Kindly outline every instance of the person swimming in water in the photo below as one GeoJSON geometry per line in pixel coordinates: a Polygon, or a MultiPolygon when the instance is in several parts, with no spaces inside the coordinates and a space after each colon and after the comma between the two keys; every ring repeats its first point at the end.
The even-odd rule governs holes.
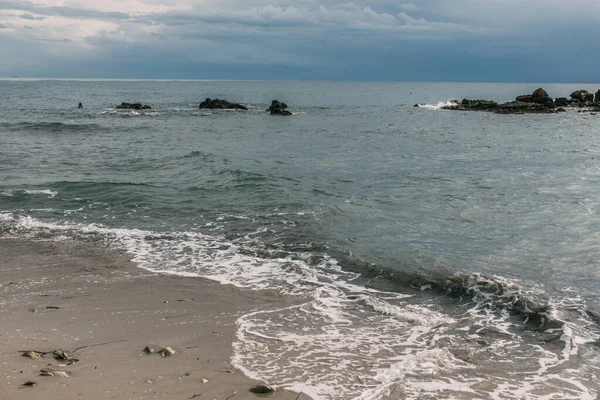
{"type": "Polygon", "coordinates": [[[81,102],[80,102],[78,106],[79,109],[83,108],[83,106],[81,102]]]}

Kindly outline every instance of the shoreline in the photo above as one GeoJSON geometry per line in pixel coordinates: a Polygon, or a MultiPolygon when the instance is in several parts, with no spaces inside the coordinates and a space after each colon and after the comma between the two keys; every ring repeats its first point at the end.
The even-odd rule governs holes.
{"type": "MultiPolygon", "coordinates": [[[[293,303],[293,299],[275,293],[244,290],[205,279],[155,274],[139,268],[124,254],[85,243],[44,241],[25,239],[0,238],[0,333],[3,343],[0,353],[0,376],[4,377],[2,400],[18,400],[42,397],[48,400],[70,398],[103,399],[186,399],[195,398],[240,400],[257,398],[249,389],[264,382],[253,381],[230,364],[237,318],[249,312],[293,303]],[[23,351],[49,352],[60,348],[79,360],[69,366],[47,354],[37,360],[22,356],[23,351]],[[143,353],[146,345],[158,351],[161,346],[170,346],[176,353],[170,357],[143,353]],[[66,372],[69,376],[39,376],[42,369],[66,372]],[[37,382],[32,386],[21,386],[28,381],[37,382]]],[[[271,399],[295,399],[299,394],[277,389],[271,399]]]]}

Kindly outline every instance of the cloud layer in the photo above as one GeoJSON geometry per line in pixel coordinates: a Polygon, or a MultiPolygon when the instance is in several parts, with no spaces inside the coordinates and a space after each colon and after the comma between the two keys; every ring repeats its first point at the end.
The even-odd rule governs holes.
{"type": "Polygon", "coordinates": [[[296,79],[466,81],[598,81],[599,46],[596,39],[600,24],[600,3],[595,0],[531,0],[527,2],[512,0],[416,0],[412,1],[382,0],[363,1],[311,0],[95,0],[3,0],[0,4],[0,50],[4,56],[0,61],[0,75],[63,77],[245,79],[296,79]]]}

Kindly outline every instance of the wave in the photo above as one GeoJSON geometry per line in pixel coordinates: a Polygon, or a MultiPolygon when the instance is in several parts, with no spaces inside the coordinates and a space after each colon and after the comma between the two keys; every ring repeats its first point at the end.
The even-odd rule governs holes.
{"type": "Polygon", "coordinates": [[[27,197],[31,195],[41,195],[46,196],[49,198],[54,198],[59,192],[48,189],[33,190],[17,189],[11,189],[0,192],[0,195],[9,197],[22,198],[27,197]]]}
{"type": "Polygon", "coordinates": [[[213,156],[208,153],[201,151],[193,151],[183,156],[185,158],[193,158],[197,157],[205,159],[207,158],[211,158],[213,156]]]}
{"type": "Polygon", "coordinates": [[[537,310],[531,294],[509,279],[469,274],[424,276],[419,274],[405,275],[405,287],[413,287],[410,293],[378,289],[361,283],[370,274],[345,270],[336,260],[325,253],[291,252],[278,247],[266,248],[247,237],[234,240],[193,231],[169,232],[113,228],[100,225],[48,221],[0,212],[0,233],[5,236],[50,240],[74,239],[99,242],[127,252],[141,268],[160,273],[202,277],[253,290],[269,289],[296,297],[294,304],[280,309],[256,311],[238,318],[232,363],[249,376],[279,387],[302,392],[316,399],[352,399],[377,400],[391,396],[405,399],[486,398],[539,399],[542,393],[565,399],[595,399],[598,392],[598,373],[593,364],[600,351],[591,344],[599,339],[597,324],[586,314],[585,303],[575,298],[553,299],[537,310]],[[538,330],[528,329],[510,319],[510,308],[527,312],[530,319],[537,314],[562,323],[538,326],[538,330]],[[448,299],[467,299],[448,305],[448,299]]]}
{"type": "Polygon", "coordinates": [[[406,281],[411,285],[416,286],[423,290],[431,290],[455,298],[468,298],[477,303],[480,308],[490,309],[495,312],[507,311],[523,318],[528,328],[542,331],[564,325],[561,321],[552,318],[550,305],[541,300],[542,294],[531,289],[525,291],[518,283],[499,276],[487,276],[477,273],[443,273],[435,274],[436,273],[424,274],[418,273],[406,277],[406,281]]]}
{"type": "Polygon", "coordinates": [[[49,186],[58,190],[68,190],[73,188],[78,189],[82,187],[108,187],[131,186],[153,187],[157,186],[151,184],[142,182],[116,181],[58,181],[47,184],[49,186]]]}
{"type": "Polygon", "coordinates": [[[91,132],[106,129],[102,125],[94,123],[74,123],[52,122],[20,122],[16,123],[0,123],[0,129],[5,129],[14,132],[24,131],[33,132],[56,133],[60,133],[64,132],[68,133],[77,132],[91,132]]]}

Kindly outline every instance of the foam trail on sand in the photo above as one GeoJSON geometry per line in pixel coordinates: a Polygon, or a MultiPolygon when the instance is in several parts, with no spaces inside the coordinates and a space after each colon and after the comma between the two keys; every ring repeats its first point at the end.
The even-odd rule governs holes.
{"type": "Polygon", "coordinates": [[[392,399],[466,399],[487,398],[510,399],[595,399],[599,391],[600,353],[594,343],[599,337],[596,324],[586,315],[584,305],[575,298],[554,299],[544,308],[526,313],[536,293],[528,293],[515,282],[500,277],[486,278],[477,275],[449,277],[445,282],[431,281],[413,295],[378,290],[358,284],[359,274],[343,270],[333,258],[321,253],[315,262],[302,253],[280,252],[270,255],[256,248],[257,244],[248,237],[229,242],[225,237],[194,232],[156,232],[138,229],[111,228],[95,224],[58,223],[10,213],[0,213],[0,232],[6,236],[44,239],[97,241],[127,252],[140,267],[156,272],[201,277],[254,290],[273,290],[296,297],[294,305],[279,309],[257,311],[238,318],[232,363],[249,376],[275,386],[302,392],[316,399],[356,399],[367,400],[392,399]],[[436,294],[449,286],[470,300],[447,307],[449,297],[436,294]],[[561,322],[544,323],[539,330],[528,330],[525,324],[535,318],[561,322]],[[514,318],[511,310],[522,310],[514,318]]]}

